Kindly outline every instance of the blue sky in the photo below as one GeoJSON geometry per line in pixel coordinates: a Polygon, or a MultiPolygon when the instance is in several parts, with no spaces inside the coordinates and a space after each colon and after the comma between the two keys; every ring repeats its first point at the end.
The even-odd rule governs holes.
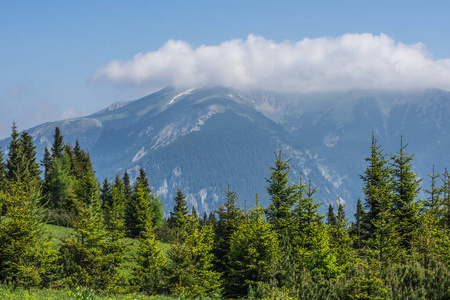
{"type": "MultiPolygon", "coordinates": [[[[294,68],[278,67],[288,57],[293,56],[292,67],[313,69],[315,75],[332,68],[347,68],[351,57],[362,57],[360,63],[349,67],[354,74],[367,67],[364,58],[375,52],[388,53],[379,59],[381,64],[395,61],[396,67],[406,65],[404,72],[420,74],[405,81],[404,89],[425,81],[422,74],[434,74],[424,87],[450,88],[445,78],[449,69],[450,47],[450,4],[445,1],[210,1],[16,1],[2,0],[0,7],[0,138],[8,137],[13,119],[21,130],[46,122],[89,114],[118,101],[134,100],[166,84],[183,85],[222,84],[240,88],[272,85],[274,89],[280,90],[294,88],[285,81],[278,82],[272,78],[286,78],[294,68]],[[301,59],[300,52],[310,60],[314,58],[311,53],[324,53],[318,64],[312,64],[301,59]],[[160,56],[169,57],[170,64],[155,67],[160,56]],[[254,74],[265,73],[269,68],[277,70],[263,79],[254,74]],[[230,52],[240,54],[222,60],[221,56],[230,52]],[[194,80],[186,81],[183,76],[195,72],[194,80]],[[267,66],[258,62],[272,61],[278,65],[267,66]],[[253,60],[252,55],[259,55],[251,65],[242,60],[253,60]],[[184,64],[184,52],[192,63],[184,64]],[[370,51],[360,52],[367,45],[372,45],[370,51]],[[218,60],[214,68],[204,66],[218,60]],[[337,59],[344,61],[344,65],[334,64],[337,59]],[[179,65],[185,73],[176,73],[179,65]],[[244,67],[245,73],[234,73],[244,67]],[[307,37],[313,42],[304,42],[307,37]],[[141,52],[143,57],[134,57],[141,52]]],[[[388,88],[399,85],[401,75],[386,78],[379,69],[379,78],[366,86],[348,74],[340,74],[340,82],[330,74],[320,81],[307,81],[297,86],[319,90],[324,86],[338,86],[344,78],[353,84],[344,87],[388,88]]]]}

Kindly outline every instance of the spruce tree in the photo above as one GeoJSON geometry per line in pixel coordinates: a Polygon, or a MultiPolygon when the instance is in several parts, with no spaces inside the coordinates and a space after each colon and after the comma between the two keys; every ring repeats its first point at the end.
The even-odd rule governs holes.
{"type": "Polygon", "coordinates": [[[55,272],[57,267],[55,262],[56,256],[52,249],[52,245],[46,236],[43,226],[43,212],[38,203],[38,194],[34,193],[30,194],[24,190],[22,183],[11,183],[8,192],[3,195],[8,207],[5,215],[0,217],[0,281],[13,283],[13,284],[26,287],[46,287],[50,285],[55,278],[55,272]]]}
{"type": "Polygon", "coordinates": [[[215,270],[223,274],[222,277],[225,281],[225,291],[229,290],[228,284],[231,280],[230,267],[230,257],[229,259],[231,239],[233,235],[244,220],[244,214],[237,204],[237,197],[236,193],[231,191],[229,185],[226,194],[226,202],[222,205],[216,211],[219,217],[219,221],[213,226],[215,235],[213,249],[215,270]]]}
{"type": "Polygon", "coordinates": [[[187,217],[189,213],[187,206],[187,202],[183,193],[180,189],[177,189],[177,194],[175,198],[174,199],[175,202],[174,211],[169,213],[171,218],[170,217],[169,227],[172,228],[179,229],[183,227],[187,220],[187,217]]]}
{"type": "Polygon", "coordinates": [[[177,240],[175,244],[172,244],[168,254],[168,263],[166,269],[167,279],[166,290],[175,295],[185,295],[186,297],[193,298],[200,296],[210,296],[220,288],[221,283],[220,278],[220,274],[213,269],[213,261],[214,255],[212,254],[213,240],[213,232],[211,227],[207,226],[200,230],[198,225],[198,221],[193,215],[189,215],[181,232],[182,238],[177,240]]]}
{"type": "Polygon", "coordinates": [[[23,148],[20,142],[16,124],[14,121],[13,123],[10,143],[8,147],[8,158],[6,164],[6,179],[10,182],[21,182],[23,177],[23,148]]]}
{"type": "Polygon", "coordinates": [[[356,213],[354,215],[355,221],[352,225],[351,232],[354,238],[354,244],[355,248],[359,250],[362,249],[363,244],[362,243],[362,239],[364,228],[362,227],[363,225],[363,221],[365,217],[364,215],[365,215],[364,209],[362,204],[360,198],[358,198],[357,205],[356,213]]]}
{"type": "Polygon", "coordinates": [[[385,156],[382,152],[381,146],[377,145],[377,141],[372,132],[372,141],[370,151],[370,155],[364,159],[369,163],[363,175],[360,176],[364,183],[363,190],[365,197],[365,201],[364,205],[366,210],[365,217],[363,221],[362,227],[366,229],[363,240],[366,240],[372,236],[376,229],[374,223],[378,218],[380,211],[380,199],[381,193],[387,197],[391,198],[392,191],[391,190],[392,187],[390,179],[391,175],[391,171],[387,163],[385,156]]]}
{"type": "Polygon", "coordinates": [[[447,230],[450,230],[450,173],[446,168],[443,174],[442,175],[442,188],[441,186],[442,192],[442,201],[441,199],[442,204],[440,204],[440,210],[439,215],[442,227],[447,230]]]}
{"type": "Polygon", "coordinates": [[[128,204],[126,208],[126,226],[128,231],[128,235],[134,238],[139,237],[144,230],[147,222],[151,221],[150,198],[150,189],[148,186],[148,182],[145,176],[145,172],[141,172],[141,176],[136,180],[131,201],[128,204]]]}
{"type": "MultiPolygon", "coordinates": [[[[4,191],[6,184],[5,179],[6,181],[6,167],[4,161],[3,153],[1,147],[0,148],[0,192],[3,191],[4,191]]],[[[1,209],[0,212],[1,214],[1,209]]]]}
{"type": "Polygon", "coordinates": [[[290,166],[288,162],[281,159],[281,149],[278,155],[275,154],[274,166],[270,166],[271,174],[270,178],[266,179],[268,185],[266,189],[270,197],[270,203],[266,211],[267,220],[274,225],[275,229],[278,233],[282,233],[290,224],[292,220],[292,208],[295,202],[295,186],[289,186],[289,176],[290,166]]]}
{"type": "Polygon", "coordinates": [[[392,164],[393,186],[393,210],[394,222],[397,224],[401,241],[403,247],[409,249],[411,241],[412,233],[418,229],[419,224],[418,219],[418,215],[421,208],[417,201],[417,196],[420,190],[420,180],[416,180],[416,175],[412,170],[412,165],[413,155],[409,155],[403,151],[408,145],[403,146],[403,137],[401,137],[401,141],[400,148],[396,154],[397,155],[391,155],[392,164]]]}
{"type": "Polygon", "coordinates": [[[88,204],[84,204],[80,209],[77,222],[75,224],[75,233],[70,237],[63,240],[59,252],[59,262],[62,266],[61,272],[64,284],[71,288],[80,286],[95,289],[100,292],[119,292],[123,291],[119,284],[123,279],[123,271],[125,255],[127,251],[127,246],[122,240],[114,238],[111,234],[106,231],[100,209],[100,205],[98,201],[88,204]]]}
{"type": "Polygon", "coordinates": [[[53,159],[57,158],[61,158],[63,154],[64,143],[63,142],[63,137],[61,134],[59,127],[55,127],[54,141],[53,142],[51,150],[53,159]]]}
{"type": "Polygon", "coordinates": [[[441,204],[441,199],[443,190],[438,184],[438,179],[440,178],[440,174],[435,173],[435,167],[433,164],[432,170],[432,174],[427,176],[430,178],[430,190],[424,189],[425,193],[429,195],[424,201],[423,208],[426,212],[432,212],[430,213],[436,217],[437,217],[439,213],[439,208],[441,204]]]}
{"type": "Polygon", "coordinates": [[[32,136],[25,131],[20,134],[19,141],[22,147],[23,152],[22,153],[23,175],[22,179],[28,191],[37,190],[40,188],[40,177],[41,171],[37,162],[36,155],[36,148],[32,140],[32,136]]]}
{"type": "Polygon", "coordinates": [[[336,218],[333,207],[330,203],[329,205],[327,215],[327,224],[330,225],[336,225],[336,218]]]}
{"type": "Polygon", "coordinates": [[[142,233],[139,243],[137,254],[134,259],[135,265],[133,268],[132,284],[139,290],[137,291],[145,293],[148,295],[154,295],[161,294],[165,283],[164,278],[164,271],[167,262],[158,241],[156,239],[150,222],[145,224],[145,229],[142,233]]]}
{"type": "MultiPolygon", "coordinates": [[[[104,210],[107,210],[107,208],[111,207],[112,201],[111,188],[111,184],[109,183],[107,178],[105,178],[100,191],[100,197],[101,205],[104,210]]],[[[116,177],[116,181],[117,183],[117,179],[116,177]]]]}
{"type": "Polygon", "coordinates": [[[44,202],[48,200],[49,194],[50,177],[52,164],[53,164],[53,160],[50,152],[47,147],[45,147],[43,160],[41,162],[41,166],[45,167],[44,168],[44,178],[42,184],[42,190],[43,200],[44,202]]]}
{"type": "Polygon", "coordinates": [[[233,297],[244,297],[248,294],[250,286],[255,286],[259,284],[268,284],[274,281],[279,272],[278,265],[280,259],[279,242],[272,225],[265,221],[263,216],[264,211],[259,205],[259,199],[258,196],[255,208],[249,211],[249,219],[239,224],[237,229],[232,236],[231,240],[229,257],[230,271],[230,281],[229,279],[230,288],[227,292],[233,297]]]}

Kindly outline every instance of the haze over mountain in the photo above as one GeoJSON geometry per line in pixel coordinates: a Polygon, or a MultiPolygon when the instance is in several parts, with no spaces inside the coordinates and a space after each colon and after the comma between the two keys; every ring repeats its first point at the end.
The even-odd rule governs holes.
{"type": "MultiPolygon", "coordinates": [[[[142,166],[146,171],[153,191],[158,193],[162,199],[166,213],[172,209],[177,187],[182,189],[191,205],[201,214],[216,208],[221,204],[228,185],[238,193],[240,206],[252,207],[258,192],[264,205],[269,200],[265,190],[265,180],[270,174],[269,166],[274,159],[274,151],[282,150],[282,158],[290,158],[292,182],[298,183],[301,171],[318,189],[315,199],[325,203],[345,202],[348,216],[352,217],[357,198],[362,196],[360,175],[366,166],[364,159],[369,153],[372,130],[387,153],[393,153],[399,149],[401,134],[409,145],[406,152],[415,154],[414,163],[418,177],[425,177],[436,163],[438,173],[450,163],[446,152],[450,145],[449,128],[450,92],[434,89],[404,92],[380,91],[358,91],[302,94],[288,94],[257,91],[244,91],[218,87],[182,89],[167,88],[135,101],[115,104],[90,116],[47,123],[27,130],[35,139],[39,160],[43,157],[43,148],[52,144],[55,126],[59,127],[66,142],[74,143],[77,138],[82,147],[90,152],[96,174],[101,182],[105,176],[112,180],[118,173],[121,177],[126,169],[134,178],[142,166]]],[[[9,138],[0,143],[3,150],[7,149],[9,138]]]]}

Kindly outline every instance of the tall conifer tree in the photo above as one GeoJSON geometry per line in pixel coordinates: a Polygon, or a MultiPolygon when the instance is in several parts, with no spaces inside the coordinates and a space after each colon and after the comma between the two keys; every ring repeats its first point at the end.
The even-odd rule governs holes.
{"type": "Polygon", "coordinates": [[[418,217],[420,209],[421,209],[419,203],[417,203],[417,196],[420,190],[420,181],[412,170],[412,165],[413,155],[409,155],[403,151],[409,144],[403,145],[403,137],[401,137],[401,141],[400,148],[396,154],[391,156],[392,164],[393,186],[393,210],[394,222],[397,224],[403,247],[409,249],[411,241],[412,233],[418,229],[419,225],[418,217]]]}

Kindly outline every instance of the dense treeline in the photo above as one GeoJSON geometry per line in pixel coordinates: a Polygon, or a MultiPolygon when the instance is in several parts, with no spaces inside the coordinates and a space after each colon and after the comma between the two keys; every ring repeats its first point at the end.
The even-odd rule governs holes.
{"type": "Polygon", "coordinates": [[[19,134],[14,124],[6,158],[0,150],[0,282],[27,287],[92,288],[101,293],[122,293],[137,292],[150,295],[156,294],[237,298],[359,299],[450,299],[450,173],[436,174],[433,168],[424,200],[418,197],[422,183],[412,170],[413,155],[407,153],[402,139],[396,154],[385,155],[373,135],[366,169],[361,176],[365,198],[359,201],[351,225],[345,215],[344,203],[330,204],[326,216],[319,215],[320,203],[313,198],[317,189],[310,180],[301,177],[299,183],[291,184],[289,160],[283,160],[281,151],[275,155],[266,186],[271,201],[267,208],[260,207],[257,194],[255,206],[248,210],[237,206],[237,195],[228,186],[225,203],[209,214],[199,218],[193,206],[190,211],[182,191],[178,189],[173,209],[167,219],[163,218],[162,204],[156,194],[151,191],[145,170],[141,169],[133,184],[127,172],[110,182],[106,178],[101,185],[95,177],[89,154],[83,150],[77,141],[74,147],[65,143],[60,132],[56,127],[52,147],[46,150],[40,168],[31,136],[25,132],[19,134]],[[51,243],[44,231],[45,223],[73,228],[73,234],[56,245],[51,243]]]}

